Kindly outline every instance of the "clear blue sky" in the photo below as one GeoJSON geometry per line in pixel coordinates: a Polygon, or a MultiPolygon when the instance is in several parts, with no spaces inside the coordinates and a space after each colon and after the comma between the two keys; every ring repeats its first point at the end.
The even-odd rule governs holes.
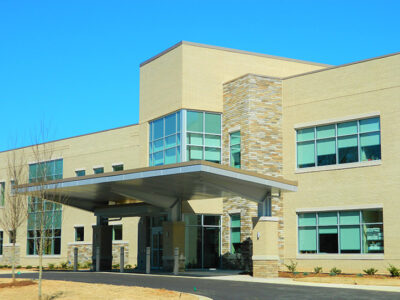
{"type": "Polygon", "coordinates": [[[326,1],[266,1],[237,0],[221,1],[196,0],[176,1],[171,0],[157,1],[143,0],[117,1],[88,0],[48,1],[0,0],[0,151],[19,146],[28,145],[43,120],[52,129],[51,139],[57,139],[137,123],[139,104],[139,63],[182,40],[330,64],[341,64],[400,51],[400,1],[394,0],[326,1]]]}

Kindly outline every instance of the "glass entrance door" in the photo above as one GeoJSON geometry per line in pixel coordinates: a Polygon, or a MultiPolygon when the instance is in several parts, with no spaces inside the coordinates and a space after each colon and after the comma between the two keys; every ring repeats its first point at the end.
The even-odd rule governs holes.
{"type": "Polygon", "coordinates": [[[220,229],[215,227],[203,227],[203,268],[218,268],[220,259],[219,253],[220,249],[220,229]]]}
{"type": "Polygon", "coordinates": [[[190,269],[211,268],[218,268],[220,264],[220,216],[187,214],[185,217],[185,248],[186,268],[190,269]]]}
{"type": "Polygon", "coordinates": [[[162,231],[162,227],[152,227],[151,230],[151,265],[152,269],[162,269],[162,264],[163,246],[162,231]]]}

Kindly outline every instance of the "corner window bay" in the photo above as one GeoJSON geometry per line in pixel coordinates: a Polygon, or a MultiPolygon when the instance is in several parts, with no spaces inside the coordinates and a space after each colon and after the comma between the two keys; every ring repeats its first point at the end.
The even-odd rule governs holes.
{"type": "Polygon", "coordinates": [[[304,254],[314,254],[335,253],[339,254],[352,253],[360,253],[364,254],[371,253],[384,253],[383,218],[382,209],[371,209],[369,210],[314,212],[298,213],[298,252],[304,254]]]}
{"type": "Polygon", "coordinates": [[[297,148],[297,168],[303,168],[368,161],[381,160],[380,118],[378,117],[314,127],[298,129],[296,138],[297,148]]]}

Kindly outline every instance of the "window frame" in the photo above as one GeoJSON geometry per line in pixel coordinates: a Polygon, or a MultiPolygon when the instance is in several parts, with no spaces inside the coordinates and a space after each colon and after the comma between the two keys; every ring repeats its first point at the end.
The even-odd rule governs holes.
{"type": "Polygon", "coordinates": [[[382,161],[382,138],[381,131],[382,131],[380,115],[375,115],[362,118],[353,119],[339,120],[334,123],[332,122],[317,124],[312,126],[308,126],[295,128],[295,169],[300,172],[303,171],[318,168],[330,168],[334,167],[339,168],[353,164],[378,163],[382,161]],[[368,134],[372,134],[374,133],[379,133],[380,158],[373,160],[361,160],[362,149],[361,144],[361,136],[368,134]],[[339,147],[338,142],[340,138],[346,137],[350,137],[355,135],[357,138],[357,161],[340,163],[339,160],[339,147]],[[336,162],[334,164],[330,164],[318,165],[318,154],[317,147],[318,141],[330,140],[334,138],[335,144],[335,158],[336,162]],[[313,142],[314,148],[314,166],[303,167],[299,167],[298,145],[301,144],[308,143],[313,142]],[[375,130],[363,132],[360,131],[360,122],[370,119],[378,119],[379,125],[379,130],[375,130]],[[338,135],[338,125],[347,123],[351,122],[357,122],[357,132],[348,134],[338,135]],[[336,134],[332,137],[317,138],[317,128],[333,125],[334,124],[335,133],[336,134]],[[299,131],[306,129],[310,129],[313,128],[314,137],[313,139],[309,139],[302,141],[298,141],[298,135],[299,131]]]}
{"type": "Polygon", "coordinates": [[[74,226],[74,241],[77,242],[84,242],[85,240],[85,230],[84,226],[74,226]],[[78,230],[81,229],[82,229],[82,240],[79,240],[77,239],[78,235],[78,230]]]}
{"type": "Polygon", "coordinates": [[[367,209],[357,209],[326,211],[323,210],[302,212],[297,212],[296,215],[297,223],[296,221],[297,231],[297,254],[300,255],[311,255],[309,256],[318,255],[384,255],[385,253],[384,223],[383,218],[383,208],[369,208],[367,209]],[[370,225],[380,226],[382,229],[382,242],[383,246],[382,252],[364,252],[363,235],[363,226],[372,226],[370,225]],[[341,244],[341,228],[345,228],[348,226],[359,226],[360,246],[360,252],[348,253],[342,253],[341,244]],[[338,252],[334,253],[320,252],[319,237],[319,228],[335,227],[337,228],[338,252]],[[300,229],[304,228],[315,228],[316,232],[316,253],[302,253],[300,249],[300,229]],[[344,212],[359,212],[359,224],[340,224],[340,213],[344,212]],[[319,225],[319,214],[328,213],[327,212],[336,213],[337,222],[336,225],[319,225]],[[363,212],[367,211],[377,211],[381,212],[382,218],[382,222],[363,222],[363,212]],[[299,225],[299,216],[302,214],[315,214],[316,225],[299,225]]]}
{"type": "MultiPolygon", "coordinates": [[[[37,203],[43,201],[42,207],[44,207],[44,212],[52,212],[51,228],[49,228],[47,232],[52,233],[46,237],[51,240],[50,245],[50,254],[42,253],[46,256],[57,256],[61,255],[62,245],[61,241],[62,231],[62,204],[51,202],[52,201],[41,200],[36,197],[28,197],[28,205],[27,234],[26,240],[27,244],[26,251],[26,256],[34,256],[38,255],[37,250],[37,239],[41,238],[37,234],[38,229],[35,229],[37,209],[37,203]],[[30,216],[33,216],[34,222],[33,228],[30,228],[30,216]],[[30,243],[33,242],[33,253],[29,253],[30,249],[30,243]],[[59,248],[59,253],[55,253],[57,243],[59,248]],[[51,206],[51,210],[48,209],[48,202],[51,206]],[[32,231],[33,235],[29,236],[32,231]],[[55,218],[59,216],[59,220],[55,218]],[[29,202],[33,201],[33,203],[29,202]]],[[[63,157],[51,160],[34,163],[30,163],[28,167],[29,169],[29,182],[37,182],[41,177],[37,177],[38,173],[38,167],[42,164],[47,168],[49,163],[54,163],[51,170],[53,171],[48,174],[41,174],[46,182],[48,180],[63,179],[63,165],[64,167],[63,157]],[[32,176],[31,167],[35,166],[34,171],[36,176],[32,176]]],[[[46,171],[51,169],[44,169],[46,171]]]]}
{"type": "Polygon", "coordinates": [[[124,169],[124,165],[123,163],[119,163],[117,164],[113,164],[112,167],[112,171],[114,172],[123,171],[124,169]],[[120,170],[116,170],[116,168],[121,168],[120,170]]]}
{"type": "Polygon", "coordinates": [[[232,164],[232,147],[235,146],[239,146],[239,152],[240,156],[238,169],[241,169],[241,148],[242,150],[241,143],[242,139],[241,135],[241,131],[240,130],[236,130],[236,131],[229,132],[229,166],[237,168],[233,165],[232,164]],[[239,133],[239,139],[240,139],[239,143],[232,144],[232,135],[238,133],[239,133]]]}
{"type": "Polygon", "coordinates": [[[241,228],[242,222],[241,213],[234,213],[229,215],[230,222],[229,225],[229,234],[230,232],[229,239],[230,249],[230,253],[234,254],[237,253],[241,253],[235,251],[234,246],[232,241],[232,237],[233,229],[239,229],[239,245],[241,242],[241,228]],[[239,217],[239,226],[232,226],[232,220],[234,216],[237,217],[239,217]]]}
{"type": "Polygon", "coordinates": [[[186,161],[190,161],[189,156],[189,147],[195,147],[202,148],[202,156],[201,160],[207,160],[205,156],[206,154],[206,148],[219,150],[220,158],[219,164],[223,163],[222,162],[222,145],[223,147],[222,140],[222,113],[203,111],[187,110],[185,115],[186,119],[185,126],[183,134],[185,134],[185,147],[184,151],[186,152],[186,161]],[[202,114],[202,123],[203,127],[201,132],[193,131],[188,130],[187,125],[187,112],[196,112],[202,114]],[[215,133],[206,133],[206,114],[219,115],[220,117],[220,122],[221,126],[219,134],[215,133]],[[206,146],[206,136],[210,136],[219,137],[220,141],[220,146],[206,146]],[[202,145],[190,144],[188,136],[191,134],[195,134],[202,135],[202,145]]]}
{"type": "Polygon", "coordinates": [[[112,241],[119,241],[117,242],[123,241],[123,224],[113,224],[112,227],[112,241]],[[121,231],[121,239],[116,239],[115,236],[116,234],[115,233],[116,227],[120,227],[121,231]]]}

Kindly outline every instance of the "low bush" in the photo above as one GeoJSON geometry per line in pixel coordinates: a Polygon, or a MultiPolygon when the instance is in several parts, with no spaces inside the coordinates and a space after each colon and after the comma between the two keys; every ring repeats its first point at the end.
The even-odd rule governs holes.
{"type": "Polygon", "coordinates": [[[290,260],[290,264],[285,264],[285,265],[290,272],[294,273],[296,272],[298,263],[296,262],[292,262],[294,261],[290,260]]]}
{"type": "Polygon", "coordinates": [[[333,267],[330,271],[330,275],[338,275],[342,273],[343,272],[339,269],[335,267],[333,267]]]}
{"type": "Polygon", "coordinates": [[[322,273],[323,269],[323,268],[319,266],[315,266],[317,267],[314,267],[314,273],[318,274],[321,273],[322,273]]]}
{"type": "Polygon", "coordinates": [[[373,268],[369,268],[364,270],[363,271],[368,275],[375,275],[378,271],[377,269],[373,268]]]}
{"type": "Polygon", "coordinates": [[[32,266],[31,265],[27,265],[26,268],[27,269],[32,269],[32,266]]]}
{"type": "Polygon", "coordinates": [[[392,277],[399,277],[400,275],[400,269],[397,268],[393,265],[389,264],[389,267],[387,269],[390,273],[392,277]]]}
{"type": "Polygon", "coordinates": [[[16,269],[20,269],[22,266],[21,265],[17,265],[16,268],[16,269]]]}
{"type": "Polygon", "coordinates": [[[125,264],[125,269],[132,269],[132,265],[128,264],[126,266],[125,264]]]}
{"type": "Polygon", "coordinates": [[[55,265],[52,263],[48,264],[49,271],[50,270],[54,270],[55,269],[55,265]]]}
{"type": "Polygon", "coordinates": [[[111,268],[118,269],[119,269],[120,265],[119,264],[115,264],[111,266],[113,267],[111,268]]]}
{"type": "Polygon", "coordinates": [[[62,269],[67,269],[68,263],[69,262],[62,262],[60,265],[62,269]]]}

